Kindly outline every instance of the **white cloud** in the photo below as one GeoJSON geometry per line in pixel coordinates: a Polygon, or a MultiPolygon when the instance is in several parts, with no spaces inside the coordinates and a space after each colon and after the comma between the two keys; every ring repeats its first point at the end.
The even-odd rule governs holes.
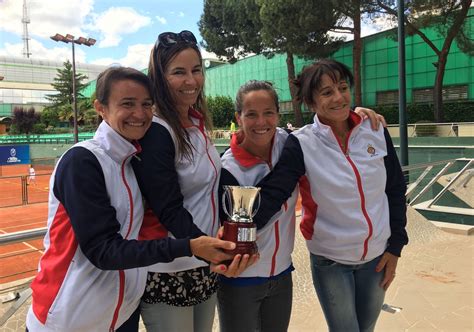
{"type": "MultiPolygon", "coordinates": [[[[27,1],[30,23],[28,26],[28,30],[30,37],[38,37],[47,38],[55,33],[81,35],[86,34],[81,29],[87,17],[91,12],[93,8],[94,0],[70,0],[66,1],[48,0],[34,0],[32,1],[27,1]]],[[[23,33],[23,26],[21,22],[23,10],[23,1],[17,0],[2,0],[0,3],[0,31],[6,31],[21,36],[23,33]]]]}
{"type": "Polygon", "coordinates": [[[119,59],[109,58],[103,58],[90,62],[94,64],[105,65],[118,64],[135,68],[141,70],[148,67],[148,62],[150,54],[153,44],[137,44],[127,47],[127,53],[124,57],[119,59]]]}
{"type": "Polygon", "coordinates": [[[170,11],[169,13],[174,16],[180,17],[184,17],[185,16],[184,12],[181,11],[179,12],[170,11]]]}
{"type": "Polygon", "coordinates": [[[156,16],[156,18],[160,23],[164,25],[168,23],[167,22],[166,18],[158,16],[156,16]]]}
{"type": "Polygon", "coordinates": [[[140,29],[151,24],[151,20],[149,17],[141,15],[132,8],[128,7],[111,7],[106,11],[96,16],[93,20],[91,27],[95,30],[99,30],[103,38],[99,41],[99,47],[106,47],[117,46],[123,38],[123,35],[134,33],[140,29]]]}
{"type": "MultiPolygon", "coordinates": [[[[108,66],[112,64],[119,64],[125,66],[129,66],[141,70],[147,68],[151,49],[155,45],[151,44],[136,44],[128,47],[127,50],[127,54],[122,58],[117,59],[115,58],[103,58],[91,61],[91,63],[100,65],[104,65],[108,66]]],[[[218,60],[217,56],[213,53],[209,52],[204,49],[200,49],[203,59],[211,59],[218,60]]]]}
{"type": "MultiPolygon", "coordinates": [[[[43,44],[34,39],[31,39],[29,45],[30,54],[31,52],[35,59],[45,59],[61,61],[65,61],[67,60],[72,61],[72,50],[70,44],[60,44],[56,47],[50,48],[45,48],[43,44]]],[[[23,57],[23,43],[5,43],[5,47],[2,49],[0,49],[0,55],[19,57],[23,57]]],[[[86,55],[84,51],[76,47],[75,52],[75,58],[76,62],[84,63],[86,59],[86,55]]]]}
{"type": "MultiPolygon", "coordinates": [[[[65,34],[69,33],[75,36],[93,37],[99,41],[97,46],[104,47],[117,46],[121,41],[124,35],[134,33],[140,29],[151,24],[151,18],[139,14],[133,8],[125,7],[111,7],[99,14],[93,12],[94,6],[94,0],[27,0],[30,22],[28,26],[29,37],[48,38],[56,33],[65,34]]],[[[21,22],[23,9],[23,0],[0,0],[0,31],[9,32],[21,37],[23,33],[23,26],[21,22]]]]}

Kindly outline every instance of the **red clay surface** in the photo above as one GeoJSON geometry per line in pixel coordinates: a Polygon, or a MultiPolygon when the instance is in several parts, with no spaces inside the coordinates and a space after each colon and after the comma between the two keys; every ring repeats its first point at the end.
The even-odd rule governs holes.
{"type": "MultiPolygon", "coordinates": [[[[36,275],[37,269],[38,261],[42,254],[43,246],[42,239],[0,246],[0,284],[6,283],[36,275]]],[[[4,234],[14,232],[37,228],[46,226],[47,218],[47,203],[36,204],[4,208],[0,208],[0,233],[4,234]]]]}
{"type": "Polygon", "coordinates": [[[0,207],[4,207],[22,205],[25,198],[29,204],[33,203],[44,202],[48,201],[49,183],[51,171],[47,171],[43,172],[37,172],[37,174],[34,181],[27,185],[25,195],[22,194],[22,189],[23,183],[26,183],[28,177],[23,176],[18,176],[0,177],[0,207]]]}

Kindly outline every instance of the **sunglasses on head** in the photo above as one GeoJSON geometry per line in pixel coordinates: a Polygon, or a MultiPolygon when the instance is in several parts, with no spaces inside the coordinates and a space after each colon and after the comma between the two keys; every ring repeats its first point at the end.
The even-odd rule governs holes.
{"type": "Polygon", "coordinates": [[[165,47],[169,47],[174,45],[178,43],[182,43],[197,44],[197,40],[192,32],[187,30],[184,30],[178,33],[170,32],[166,32],[159,34],[157,41],[156,46],[162,45],[165,47]]]}

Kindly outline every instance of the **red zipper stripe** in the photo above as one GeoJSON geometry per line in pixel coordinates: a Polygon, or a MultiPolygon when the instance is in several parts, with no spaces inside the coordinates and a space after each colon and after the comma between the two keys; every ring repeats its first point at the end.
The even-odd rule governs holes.
{"type": "Polygon", "coordinates": [[[367,212],[365,205],[365,196],[363,192],[363,190],[361,178],[359,173],[355,165],[349,156],[346,155],[346,158],[350,164],[353,169],[355,176],[356,176],[358,189],[361,200],[361,209],[366,220],[369,230],[367,238],[364,241],[364,251],[361,260],[364,260],[366,256],[368,249],[368,242],[371,237],[373,233],[373,229],[372,222],[367,212]]]}
{"type": "Polygon", "coordinates": [[[211,234],[214,234],[214,229],[216,222],[216,209],[214,195],[214,189],[216,185],[218,174],[217,168],[216,167],[209,153],[208,148],[208,138],[204,130],[204,124],[202,120],[200,122],[200,126],[197,126],[197,127],[203,136],[205,141],[205,145],[206,153],[211,164],[214,169],[215,175],[214,180],[212,186],[211,196],[212,212],[213,217],[212,222],[211,234]]]}
{"type": "MultiPolygon", "coordinates": [[[[125,163],[131,156],[135,154],[135,152],[125,158],[121,166],[121,172],[122,180],[126,188],[128,194],[130,206],[129,226],[126,234],[123,239],[127,239],[130,234],[133,225],[134,207],[132,195],[131,190],[126,179],[125,174],[125,163]]],[[[115,331],[115,325],[117,321],[119,312],[123,302],[125,282],[125,274],[123,270],[119,270],[119,296],[117,304],[114,313],[112,322],[109,331],[115,331]]]]}
{"type": "Polygon", "coordinates": [[[124,292],[125,274],[123,270],[119,270],[119,285],[120,285],[119,289],[119,293],[118,302],[114,312],[113,319],[110,326],[109,331],[111,332],[115,331],[115,327],[118,317],[121,306],[123,302],[124,292]]]}
{"type": "Polygon", "coordinates": [[[272,260],[270,276],[274,276],[275,269],[276,263],[276,256],[279,249],[280,242],[279,231],[279,220],[277,220],[274,225],[275,241],[275,247],[274,252],[272,256],[272,260]]]}
{"type": "Polygon", "coordinates": [[[129,199],[130,207],[129,227],[125,236],[124,235],[124,239],[127,239],[131,231],[133,225],[133,221],[134,209],[133,200],[131,190],[126,180],[125,173],[125,164],[128,159],[133,155],[136,153],[132,153],[132,154],[126,157],[121,166],[121,173],[122,179],[127,191],[129,199]]]}

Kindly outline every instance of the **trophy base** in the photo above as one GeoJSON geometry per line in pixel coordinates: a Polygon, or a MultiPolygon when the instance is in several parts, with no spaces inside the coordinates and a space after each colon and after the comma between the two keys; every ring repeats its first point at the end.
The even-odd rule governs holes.
{"type": "Polygon", "coordinates": [[[259,253],[258,252],[258,248],[256,243],[254,242],[237,242],[236,244],[236,248],[232,250],[224,250],[226,253],[234,256],[238,254],[244,255],[247,254],[251,255],[259,253]]]}
{"type": "Polygon", "coordinates": [[[241,223],[226,221],[224,224],[224,229],[223,240],[230,241],[236,243],[236,248],[232,250],[223,250],[227,253],[233,255],[240,254],[242,255],[247,254],[252,255],[258,253],[258,248],[256,242],[256,228],[255,224],[251,223],[241,223]],[[242,237],[244,237],[244,241],[242,241],[242,237]]]}

